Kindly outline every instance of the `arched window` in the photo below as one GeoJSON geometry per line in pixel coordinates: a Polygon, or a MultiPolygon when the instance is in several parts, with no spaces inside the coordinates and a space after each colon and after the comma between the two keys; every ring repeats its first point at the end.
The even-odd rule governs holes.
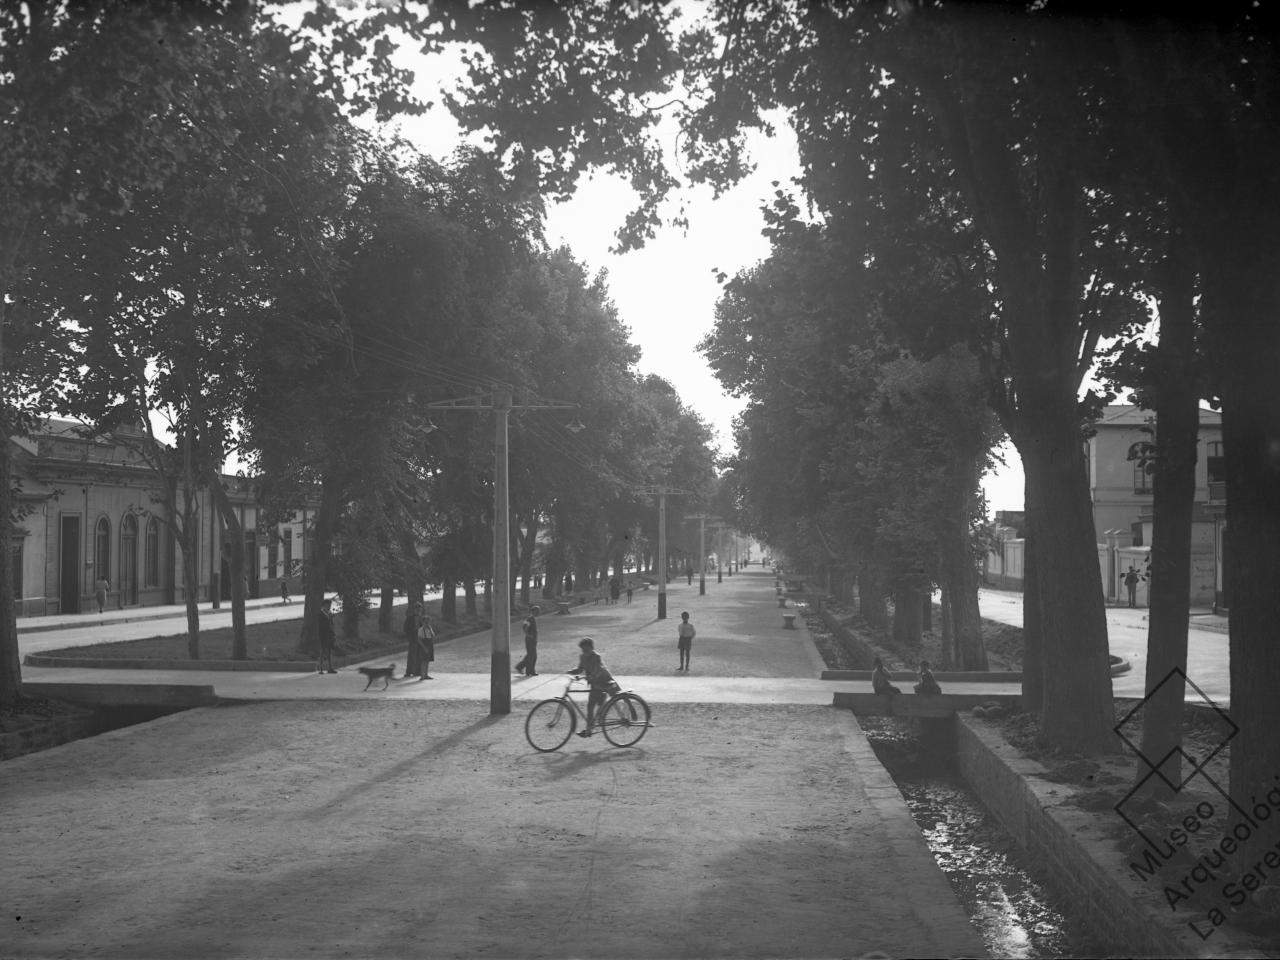
{"type": "Polygon", "coordinates": [[[111,574],[111,534],[109,520],[105,517],[100,517],[97,523],[95,531],[95,578],[110,580],[111,574]]]}
{"type": "Polygon", "coordinates": [[[145,538],[144,569],[144,583],[146,587],[160,587],[160,528],[159,521],[154,517],[150,517],[147,522],[145,538]]]}

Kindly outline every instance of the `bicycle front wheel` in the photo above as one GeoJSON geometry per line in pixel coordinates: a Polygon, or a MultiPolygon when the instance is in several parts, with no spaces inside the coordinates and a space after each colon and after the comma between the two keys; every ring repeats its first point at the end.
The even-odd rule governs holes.
{"type": "Polygon", "coordinates": [[[600,726],[607,740],[612,744],[619,747],[628,747],[637,743],[644,735],[649,726],[650,711],[647,703],[638,696],[631,693],[623,693],[611,699],[605,706],[601,714],[600,726]]]}
{"type": "Polygon", "coordinates": [[[548,699],[534,706],[526,719],[525,732],[530,745],[539,752],[550,752],[561,748],[573,733],[576,725],[575,713],[571,706],[561,699],[548,699]]]}

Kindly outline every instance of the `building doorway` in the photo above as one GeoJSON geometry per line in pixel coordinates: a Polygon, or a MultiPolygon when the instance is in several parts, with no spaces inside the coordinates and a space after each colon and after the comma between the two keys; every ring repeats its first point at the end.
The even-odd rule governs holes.
{"type": "Polygon", "coordinates": [[[138,528],[136,516],[130,512],[124,518],[121,528],[121,550],[118,588],[120,592],[120,605],[125,606],[133,606],[138,604],[138,528]]]}

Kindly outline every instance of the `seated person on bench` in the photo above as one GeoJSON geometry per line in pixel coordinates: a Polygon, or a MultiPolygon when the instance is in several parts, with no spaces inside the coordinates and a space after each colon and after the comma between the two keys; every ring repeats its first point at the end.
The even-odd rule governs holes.
{"type": "Polygon", "coordinates": [[[919,668],[920,674],[920,682],[913,687],[916,694],[941,694],[940,687],[936,681],[930,667],[929,661],[921,659],[919,668]]]}
{"type": "Polygon", "coordinates": [[[872,679],[873,691],[878,694],[896,694],[901,693],[900,689],[893,685],[888,674],[883,665],[881,658],[877,657],[874,660],[874,669],[872,679]]]}

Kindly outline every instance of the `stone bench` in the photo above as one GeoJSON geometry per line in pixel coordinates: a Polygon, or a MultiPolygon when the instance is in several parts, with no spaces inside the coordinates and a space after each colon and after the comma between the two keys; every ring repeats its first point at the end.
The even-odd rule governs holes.
{"type": "Polygon", "coordinates": [[[785,608],[787,601],[786,597],[780,595],[778,598],[778,604],[779,608],[785,608]]]}
{"type": "Polygon", "coordinates": [[[783,614],[784,624],[784,628],[789,629],[795,629],[796,614],[783,614]]]}
{"type": "Polygon", "coordinates": [[[930,694],[920,695],[910,692],[895,694],[878,694],[871,692],[836,692],[833,696],[833,706],[851,710],[858,716],[932,717],[937,718],[949,717],[959,711],[995,701],[1006,707],[1014,707],[1020,699],[1019,695],[1002,694],[930,694]]]}
{"type": "Polygon", "coordinates": [[[570,603],[567,601],[556,600],[555,602],[557,607],[556,612],[557,615],[570,614],[570,603]]]}

